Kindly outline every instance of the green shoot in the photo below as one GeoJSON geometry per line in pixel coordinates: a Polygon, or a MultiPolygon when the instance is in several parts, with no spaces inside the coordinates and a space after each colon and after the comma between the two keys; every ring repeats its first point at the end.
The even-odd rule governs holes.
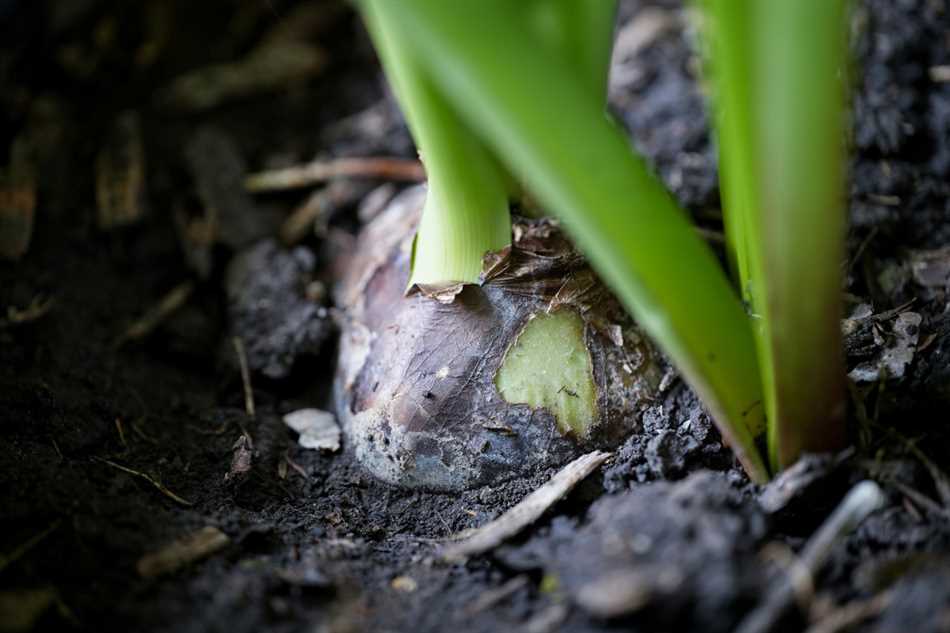
{"type": "Polygon", "coordinates": [[[421,66],[403,33],[393,28],[384,8],[391,0],[367,0],[363,5],[365,19],[384,68],[402,108],[426,169],[428,180],[428,190],[414,246],[410,285],[439,285],[456,282],[477,283],[482,269],[482,258],[486,252],[500,249],[510,243],[511,231],[506,177],[493,157],[457,116],[421,66]]]}
{"type": "Polygon", "coordinates": [[[770,460],[776,469],[790,464],[802,452],[834,449],[843,438],[844,398],[840,332],[840,265],[842,260],[844,228],[843,159],[844,85],[846,42],[845,0],[707,0],[711,19],[713,62],[718,89],[716,96],[726,226],[744,296],[751,307],[766,400],[770,460]]]}
{"type": "Polygon", "coordinates": [[[532,31],[518,3],[507,0],[481,0],[477,3],[436,0],[406,0],[370,3],[413,46],[417,59],[460,113],[547,208],[561,217],[598,272],[615,291],[640,324],[665,350],[710,409],[724,436],[754,481],[764,481],[768,474],[752,438],[764,429],[764,414],[754,339],[745,311],[714,257],[695,232],[688,219],[631,148],[623,133],[604,115],[604,96],[594,91],[590,81],[576,66],[552,63],[551,49],[525,34],[532,31]]]}

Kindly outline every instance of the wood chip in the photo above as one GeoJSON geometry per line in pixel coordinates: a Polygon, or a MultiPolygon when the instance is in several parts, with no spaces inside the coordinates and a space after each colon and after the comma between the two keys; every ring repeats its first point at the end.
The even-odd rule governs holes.
{"type": "Polygon", "coordinates": [[[17,260],[27,252],[32,236],[36,203],[36,180],[31,147],[28,139],[24,134],[14,140],[10,149],[10,164],[4,168],[0,168],[0,258],[17,260]]]}
{"type": "Polygon", "coordinates": [[[176,540],[168,544],[156,551],[145,555],[137,563],[136,568],[140,576],[144,578],[150,578],[174,572],[192,563],[207,557],[227,547],[231,542],[229,537],[214,526],[207,526],[199,530],[176,540]]]}
{"type": "Polygon", "coordinates": [[[96,157],[96,193],[98,212],[98,227],[104,231],[137,223],[144,216],[145,204],[145,153],[138,113],[129,110],[118,117],[103,147],[96,157]]]}
{"type": "Polygon", "coordinates": [[[552,506],[601,465],[610,457],[610,453],[599,451],[593,451],[578,458],[563,468],[548,482],[525,498],[498,518],[468,534],[464,540],[445,547],[442,552],[443,559],[453,561],[484,553],[494,549],[536,521],[552,506]]]}

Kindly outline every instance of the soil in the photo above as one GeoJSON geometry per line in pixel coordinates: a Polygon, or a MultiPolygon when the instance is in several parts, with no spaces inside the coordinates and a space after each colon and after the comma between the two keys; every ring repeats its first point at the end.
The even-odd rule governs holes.
{"type": "MultiPolygon", "coordinates": [[[[438,550],[448,536],[494,519],[553,476],[556,468],[543,468],[496,486],[449,494],[402,490],[376,481],[355,464],[350,453],[304,449],[281,417],[307,407],[330,409],[337,348],[330,289],[337,274],[333,258],[397,186],[379,181],[339,181],[325,188],[319,222],[292,249],[276,246],[282,223],[311,197],[307,189],[249,196],[240,182],[245,172],[336,156],[414,156],[359,22],[346,6],[333,2],[38,1],[4,0],[0,5],[0,165],[14,160],[13,139],[29,146],[36,186],[35,226],[26,255],[0,268],[0,630],[269,631],[479,631],[732,630],[786,573],[796,552],[857,480],[871,476],[885,487],[888,502],[832,551],[830,562],[774,630],[940,631],[950,630],[950,440],[944,414],[950,395],[950,317],[947,313],[950,220],[950,4],[941,0],[862,0],[853,21],[855,52],[846,346],[853,377],[852,448],[841,455],[807,458],[781,483],[758,490],[743,476],[694,395],[674,376],[613,459],[514,541],[465,563],[442,563],[438,550]],[[145,565],[141,558],[210,526],[212,543],[200,560],[145,565]],[[176,77],[240,59],[249,82],[235,88],[218,66],[212,95],[176,77]],[[277,65],[274,42],[306,47],[277,65]],[[254,404],[247,402],[240,358],[246,360],[254,404]]],[[[720,230],[714,146],[710,140],[694,30],[678,2],[623,1],[624,39],[611,88],[611,106],[665,182],[713,238],[720,230]]]]}

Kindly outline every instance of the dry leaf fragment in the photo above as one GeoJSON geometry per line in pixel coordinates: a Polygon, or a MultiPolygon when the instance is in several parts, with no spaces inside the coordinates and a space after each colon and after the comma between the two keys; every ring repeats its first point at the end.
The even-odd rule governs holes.
{"type": "Polygon", "coordinates": [[[334,415],[328,412],[317,409],[308,408],[295,411],[284,416],[284,423],[300,435],[298,442],[301,447],[311,449],[320,449],[334,452],[340,449],[341,432],[334,415]]]}

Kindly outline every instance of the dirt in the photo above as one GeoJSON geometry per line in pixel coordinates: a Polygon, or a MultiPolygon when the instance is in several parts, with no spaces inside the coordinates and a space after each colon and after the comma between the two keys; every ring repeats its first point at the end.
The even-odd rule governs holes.
{"type": "MultiPolygon", "coordinates": [[[[307,233],[292,250],[274,246],[282,222],[309,197],[307,189],[250,196],[240,189],[243,172],[332,156],[413,156],[412,145],[382,82],[367,39],[349,9],[332,2],[201,3],[86,0],[67,3],[8,0],[0,5],[0,164],[7,165],[14,138],[27,138],[35,165],[37,202],[33,235],[24,258],[0,266],[0,630],[272,631],[731,630],[788,568],[791,558],[857,480],[871,476],[886,488],[888,502],[833,551],[805,609],[793,609],[776,630],[797,630],[863,607],[849,631],[948,631],[947,561],[950,550],[950,440],[944,420],[950,389],[950,321],[947,316],[950,221],[950,85],[936,69],[950,67],[950,6],[942,0],[862,0],[854,21],[856,58],[847,299],[849,371],[861,363],[880,363],[881,379],[854,383],[850,450],[839,456],[811,457],[781,482],[759,491],[743,476],[694,395],[674,375],[613,459],[512,543],[465,563],[442,563],[438,549],[448,536],[494,519],[554,475],[554,466],[493,486],[448,495],[402,490],[378,482],[361,470],[345,447],[337,453],[301,448],[281,416],[304,407],[330,408],[337,347],[332,321],[333,253],[352,245],[352,234],[371,212],[359,199],[379,182],[362,182],[335,198],[319,231],[307,233]],[[264,42],[284,41],[305,30],[315,63],[276,88],[265,81],[208,109],[168,100],[169,86],[186,72],[251,56],[264,42]],[[131,224],[102,228],[96,198],[97,157],[129,110],[137,115],[145,163],[119,151],[117,187],[134,187],[139,169],[146,184],[131,224]],[[166,574],[144,577],[137,568],[142,558],[211,525],[227,536],[227,544],[166,574]],[[250,371],[254,410],[250,415],[233,337],[241,338],[250,371]],[[143,317],[182,287],[180,305],[142,328],[143,317]],[[893,349],[910,358],[895,364],[893,349]]],[[[612,85],[612,107],[670,188],[715,239],[719,221],[714,146],[709,134],[695,33],[676,2],[623,2],[622,21],[640,29],[623,77],[612,85]]]]}

